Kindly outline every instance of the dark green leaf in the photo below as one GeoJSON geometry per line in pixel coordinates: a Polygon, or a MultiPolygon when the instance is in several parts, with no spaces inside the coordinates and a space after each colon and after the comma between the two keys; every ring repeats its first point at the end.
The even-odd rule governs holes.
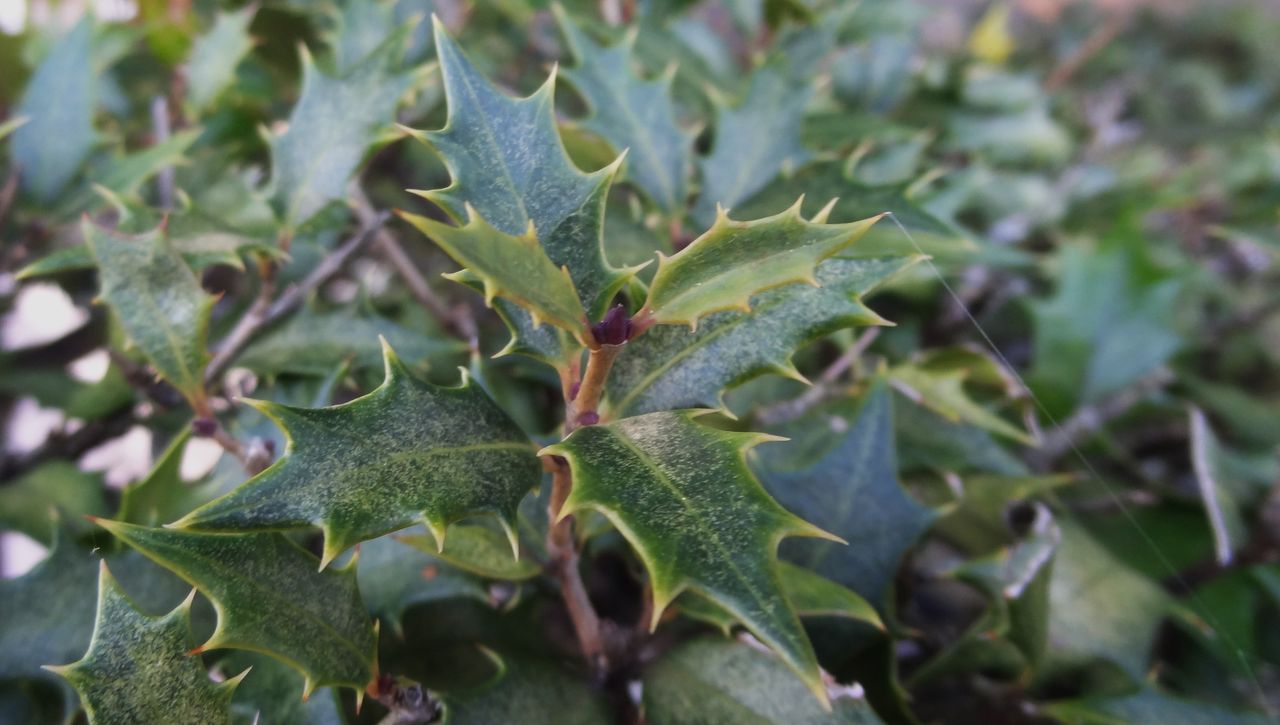
{"type": "Polygon", "coordinates": [[[99,476],[81,471],[70,461],[52,460],[32,470],[15,480],[9,481],[0,486],[0,529],[17,530],[47,545],[53,541],[58,519],[73,524],[85,515],[106,515],[106,504],[103,493],[103,483],[99,476]]]}
{"type": "Polygon", "coordinates": [[[541,567],[527,558],[514,558],[510,541],[502,534],[490,528],[477,525],[460,525],[452,528],[442,549],[437,543],[434,537],[422,536],[399,537],[402,542],[419,550],[433,554],[438,558],[458,568],[486,578],[509,580],[521,580],[533,578],[541,573],[541,567]]]}

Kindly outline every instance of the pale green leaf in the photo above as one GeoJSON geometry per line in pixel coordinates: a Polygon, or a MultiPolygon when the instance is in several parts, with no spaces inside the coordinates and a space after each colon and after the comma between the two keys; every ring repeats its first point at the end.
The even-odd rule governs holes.
{"type": "Polygon", "coordinates": [[[629,150],[626,174],[667,214],[682,209],[688,193],[688,179],[693,138],[678,126],[671,94],[672,72],[650,81],[640,78],[634,68],[633,47],[636,36],[630,35],[620,43],[606,47],[587,35],[558,4],[555,8],[556,18],[578,66],[564,70],[564,75],[582,95],[592,113],[580,123],[583,127],[607,140],[616,151],[629,150]]]}
{"type": "Polygon", "coordinates": [[[295,227],[305,222],[330,203],[343,198],[347,184],[380,132],[392,125],[397,104],[413,82],[413,75],[398,71],[406,35],[403,28],[386,39],[376,51],[341,76],[332,76],[320,71],[308,55],[303,54],[303,85],[301,95],[289,118],[287,131],[270,139],[272,166],[272,194],[277,213],[286,224],[295,227]]]}
{"type": "Polygon", "coordinates": [[[831,258],[820,265],[815,273],[820,286],[791,285],[759,294],[750,312],[726,311],[702,318],[695,332],[676,326],[657,326],[630,342],[613,366],[608,383],[605,410],[614,417],[680,408],[721,406],[722,391],[768,372],[799,378],[790,357],[804,344],[839,329],[860,325],[884,324],[884,320],[863,305],[862,297],[919,260],[919,256],[858,259],[831,258]]]}
{"type": "Polygon", "coordinates": [[[525,308],[531,316],[535,328],[546,322],[571,332],[582,340],[586,338],[587,317],[570,272],[566,267],[557,267],[544,250],[531,224],[517,237],[494,227],[473,208],[467,205],[469,221],[465,226],[457,227],[422,216],[405,213],[400,215],[429,237],[482,284],[486,303],[491,305],[496,297],[503,297],[525,308]]]}
{"type": "Polygon", "coordinates": [[[198,400],[204,397],[204,368],[208,359],[206,345],[210,312],[214,299],[204,291],[192,271],[170,245],[163,226],[134,238],[99,227],[87,219],[81,225],[83,235],[95,258],[99,271],[100,299],[110,307],[131,342],[140,350],[161,376],[191,400],[198,400]]]}
{"type": "Polygon", "coordinates": [[[775,558],[778,544],[786,536],[831,537],[778,505],[746,469],[745,450],[772,437],[712,429],[693,421],[699,411],[655,413],[577,429],[561,443],[543,449],[542,455],[563,455],[572,467],[574,486],[559,515],[563,516],[589,508],[604,514],[635,549],[649,573],[653,597],[653,627],[669,603],[686,588],[697,592],[734,614],[748,630],[776,651],[820,699],[825,698],[813,650],[786,598],[775,558]]]}
{"type": "Polygon", "coordinates": [[[674,256],[661,258],[641,317],[648,315],[659,324],[686,324],[695,330],[699,318],[710,313],[730,309],[750,310],[749,299],[762,291],[792,283],[808,283],[817,287],[816,271],[819,263],[855,243],[880,217],[842,224],[825,224],[826,211],[809,221],[800,216],[800,202],[774,216],[747,222],[731,220],[725,212],[718,214],[711,228],[674,256]]]}
{"type": "Polygon", "coordinates": [[[160,722],[229,723],[231,698],[241,676],[217,684],[211,681],[199,657],[190,656],[190,599],[163,617],[153,617],[139,611],[103,563],[100,569],[96,622],[91,643],[83,658],[69,665],[50,667],[73,685],[79,693],[90,723],[160,722]]]}
{"type": "Polygon", "coordinates": [[[212,601],[219,617],[214,633],[198,650],[229,648],[264,652],[290,665],[306,676],[305,694],[324,685],[347,686],[362,692],[375,672],[375,632],[359,594],[354,567],[320,569],[317,558],[278,533],[230,534],[207,534],[161,528],[146,528],[114,521],[98,520],[114,536],[189,582],[212,601]]]}
{"type": "Polygon", "coordinates": [[[934,519],[934,514],[915,501],[898,482],[891,396],[884,383],[877,383],[859,400],[843,398],[813,409],[803,417],[769,431],[790,438],[789,442],[756,451],[754,468],[770,491],[784,506],[849,542],[848,547],[825,541],[796,541],[783,543],[783,556],[853,590],[879,606],[884,606],[886,592],[903,557],[934,519]]]}
{"type": "MultiPolygon", "coordinates": [[[[885,627],[874,607],[861,596],[850,590],[806,569],[784,561],[780,565],[781,580],[788,600],[801,618],[818,617],[845,618],[865,623],[883,631],[885,627]]],[[[683,593],[676,603],[681,613],[716,626],[727,634],[739,623],[733,615],[705,597],[691,591],[683,593]]]]}
{"type": "Polygon", "coordinates": [[[76,176],[98,140],[92,124],[97,92],[97,81],[91,56],[92,18],[86,15],[62,38],[55,44],[28,82],[14,115],[27,118],[28,122],[16,129],[10,142],[13,164],[19,169],[22,189],[43,205],[52,205],[76,176]]]}
{"type": "Polygon", "coordinates": [[[1274,720],[1263,713],[1234,710],[1218,705],[1186,699],[1149,685],[1134,694],[1125,696],[1084,698],[1047,703],[1042,708],[1046,714],[1068,725],[1167,725],[1173,723],[1180,725],[1263,725],[1274,720]]]}
{"type": "Polygon", "coordinates": [[[218,13],[212,27],[207,32],[197,36],[185,69],[188,92],[188,101],[193,111],[199,112],[209,107],[234,80],[236,67],[254,46],[247,30],[256,13],[257,4],[250,4],[238,11],[218,13]]]}
{"type": "Polygon", "coordinates": [[[803,686],[790,675],[780,659],[743,643],[697,638],[668,652],[647,667],[644,673],[643,705],[647,722],[657,725],[694,725],[704,723],[736,723],[755,725],[801,725],[872,724],[881,722],[865,700],[845,698],[833,700],[831,711],[826,711],[813,698],[805,696],[803,686]]]}
{"type": "Polygon", "coordinates": [[[443,546],[439,546],[434,538],[423,535],[398,537],[403,543],[433,555],[458,568],[486,578],[505,580],[523,580],[532,578],[541,573],[541,568],[527,558],[514,558],[511,545],[506,536],[490,528],[477,525],[459,525],[451,529],[443,546]]]}
{"type": "Polygon", "coordinates": [[[227,495],[192,512],[173,526],[206,531],[268,530],[321,526],[325,535],[323,560],[326,564],[353,544],[424,521],[440,542],[448,525],[475,514],[494,514],[513,532],[519,500],[541,481],[541,470],[530,440],[478,386],[468,383],[456,388],[437,387],[414,378],[389,348],[385,348],[386,378],[382,385],[367,395],[342,405],[324,408],[301,408],[271,403],[255,404],[284,430],[290,440],[288,453],[266,470],[227,495]]]}
{"type": "Polygon", "coordinates": [[[1036,441],[1029,433],[988,409],[968,395],[963,386],[970,371],[966,369],[933,369],[910,363],[904,363],[890,369],[886,374],[894,386],[918,404],[929,408],[949,421],[966,423],[1029,446],[1036,445],[1036,441]]]}
{"type": "Polygon", "coordinates": [[[448,121],[442,130],[414,133],[441,153],[453,178],[450,187],[419,193],[441,206],[458,222],[472,218],[465,208],[468,204],[497,229],[511,236],[526,234],[531,224],[548,258],[556,267],[566,267],[590,317],[598,317],[629,275],[607,264],[602,238],[604,202],[618,164],[585,175],[568,159],[556,129],[553,106],[554,77],[529,98],[513,99],[497,89],[473,67],[437,20],[434,34],[448,101],[448,121]]]}

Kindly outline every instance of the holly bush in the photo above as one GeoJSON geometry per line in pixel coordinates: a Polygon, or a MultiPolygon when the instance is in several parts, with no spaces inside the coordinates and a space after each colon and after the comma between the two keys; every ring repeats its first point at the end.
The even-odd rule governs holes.
{"type": "Polygon", "coordinates": [[[0,584],[0,718],[6,722],[561,723],[1265,722],[1280,702],[1280,523],[1279,68],[1274,62],[1275,14],[1240,2],[1172,12],[1140,3],[935,3],[813,0],[393,1],[218,3],[141,2],[129,21],[41,16],[3,41],[0,300],[6,314],[0,388],[8,418],[0,500],[8,572],[0,584]],[[48,550],[28,572],[16,562],[37,543],[48,550]]]}

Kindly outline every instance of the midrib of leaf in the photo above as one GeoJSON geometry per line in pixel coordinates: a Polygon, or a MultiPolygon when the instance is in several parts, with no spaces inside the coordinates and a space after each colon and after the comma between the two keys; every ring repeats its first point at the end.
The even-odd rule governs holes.
{"type": "MultiPolygon", "coordinates": [[[[479,114],[482,118],[481,126],[492,147],[499,151],[498,156],[505,180],[520,210],[522,216],[526,221],[531,219],[524,200],[524,190],[517,185],[511,172],[507,157],[497,140],[496,133],[491,124],[487,114],[479,114]]],[[[462,74],[463,84],[471,101],[472,108],[482,108],[483,105],[471,81],[462,74]]],[[[509,233],[518,234],[523,230],[515,230],[509,233]]],[[[535,232],[541,234],[541,230],[535,229],[535,232]]]]}
{"type": "MultiPolygon", "coordinates": [[[[749,319],[749,313],[744,313],[733,321],[722,324],[710,333],[681,350],[641,379],[639,383],[623,398],[616,404],[610,404],[610,408],[619,411],[627,410],[631,403],[641,394],[657,379],[686,357],[691,355],[702,346],[739,325],[749,319]]],[[[777,306],[786,301],[776,299],[756,305],[750,314],[758,314],[777,306]]]]}
{"type": "Polygon", "coordinates": [[[159,325],[171,350],[181,369],[185,379],[189,381],[199,380],[187,367],[187,362],[183,353],[180,342],[168,318],[156,304],[151,295],[147,294],[137,295],[152,312],[155,318],[162,321],[159,325]]]}
{"type": "Polygon", "coordinates": [[[638,139],[645,153],[637,154],[644,164],[663,187],[664,197],[674,205],[681,200],[675,199],[675,193],[667,176],[666,170],[657,164],[656,160],[659,155],[656,149],[653,145],[651,135],[647,133],[647,129],[634,114],[630,105],[627,101],[625,94],[615,92],[613,86],[607,86],[612,100],[621,108],[634,136],[638,139]]]}
{"type": "MultiPolygon", "coordinates": [[[[702,292],[701,287],[715,284],[726,278],[737,277],[744,271],[752,271],[778,265],[779,261],[794,257],[805,258],[803,252],[807,251],[807,247],[794,247],[775,254],[732,267],[729,272],[721,273],[702,283],[670,298],[665,302],[663,306],[678,306],[679,302],[691,296],[695,297],[702,292]]],[[[784,280],[778,284],[757,289],[753,296],[773,289],[803,282],[803,280],[784,280]]]]}
{"type": "MultiPolygon", "coordinates": [[[[873,436],[861,436],[860,444],[853,459],[858,462],[865,461],[869,458],[870,449],[872,445],[873,436]]],[[[842,522],[847,520],[852,503],[853,496],[841,496],[836,507],[837,516],[836,520],[842,522]]],[[[814,547],[818,550],[809,559],[808,569],[814,569],[833,551],[837,549],[833,546],[814,547]]]]}
{"type": "MultiPolygon", "coordinates": [[[[769,611],[768,601],[743,573],[733,560],[731,550],[722,542],[714,528],[708,525],[688,499],[679,488],[657,465],[653,458],[630,442],[626,437],[610,431],[613,436],[648,468],[652,471],[661,482],[676,498],[707,534],[708,538],[724,556],[727,564],[734,574],[743,584],[763,611],[769,611]]],[[[735,610],[734,606],[725,607],[744,620],[750,619],[743,613],[735,610]]],[[[681,588],[694,588],[700,591],[705,591],[700,587],[692,587],[686,583],[680,584],[681,588]]],[[[635,542],[641,540],[634,537],[635,542]]]]}
{"type": "MultiPolygon", "coordinates": [[[[330,624],[309,611],[300,607],[286,599],[275,597],[266,597],[269,599],[274,598],[283,603],[288,610],[302,613],[304,617],[317,623],[324,629],[332,633],[336,639],[361,660],[368,658],[368,653],[360,651],[356,643],[348,639],[335,629],[330,624]]],[[[272,595],[276,593],[277,589],[263,586],[251,579],[240,576],[235,568],[226,567],[216,560],[207,558],[196,552],[185,552],[194,560],[204,562],[212,568],[225,574],[225,579],[246,582],[254,591],[272,595]]],[[[145,555],[159,563],[199,590],[201,585],[182,572],[182,567],[163,556],[144,551],[145,555]]],[[[249,649],[273,656],[279,656],[283,654],[273,650],[237,646],[236,649],[249,649]]],[[[225,616],[225,606],[217,599],[209,597],[221,616],[225,616]]],[[[301,670],[306,671],[306,667],[284,656],[301,670]]]]}

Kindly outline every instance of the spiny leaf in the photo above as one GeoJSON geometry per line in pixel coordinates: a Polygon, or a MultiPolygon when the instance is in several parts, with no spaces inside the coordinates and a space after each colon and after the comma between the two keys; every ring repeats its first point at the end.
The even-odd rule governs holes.
{"type": "Polygon", "coordinates": [[[163,226],[134,238],[96,226],[86,218],[81,225],[83,235],[98,265],[100,288],[99,298],[110,307],[132,343],[145,355],[160,375],[193,402],[204,398],[203,370],[209,358],[206,348],[209,317],[214,299],[204,291],[193,273],[169,244],[163,226]]]}
{"type": "Polygon", "coordinates": [[[755,635],[775,650],[824,703],[825,697],[813,651],[794,612],[787,603],[778,571],[776,552],[779,541],[788,536],[834,538],[785,510],[764,491],[745,466],[744,450],[774,438],[760,434],[720,431],[694,422],[701,410],[654,413],[576,430],[562,442],[544,449],[540,454],[565,456],[573,470],[573,489],[558,515],[562,517],[583,509],[594,509],[606,515],[635,549],[649,572],[654,604],[652,627],[670,602],[685,589],[693,589],[733,613],[755,635]]]}
{"type": "Polygon", "coordinates": [[[885,384],[877,382],[861,400],[842,399],[811,411],[804,417],[771,431],[789,437],[791,442],[757,451],[754,467],[770,492],[783,504],[851,543],[842,547],[823,541],[796,541],[783,544],[784,556],[856,591],[878,606],[885,605],[885,594],[904,553],[928,527],[935,516],[911,498],[898,481],[893,431],[892,400],[885,384]]]}
{"type": "Polygon", "coordinates": [[[99,475],[81,471],[72,461],[52,460],[33,469],[14,480],[7,481],[0,489],[0,530],[16,530],[46,544],[52,543],[56,533],[57,519],[74,524],[84,515],[106,515],[106,503],[103,493],[104,485],[99,475]],[[57,518],[50,516],[55,510],[59,513],[57,518]]]}
{"type": "Polygon", "coordinates": [[[538,565],[526,558],[520,559],[514,558],[509,541],[501,534],[489,528],[477,525],[455,526],[450,532],[443,548],[439,547],[433,537],[415,536],[399,537],[400,541],[422,551],[435,554],[438,558],[461,569],[488,578],[504,580],[525,580],[536,576],[542,571],[538,565]]]}
{"type": "Polygon", "coordinates": [[[447,525],[472,515],[495,514],[511,533],[519,501],[541,481],[541,470],[529,439],[481,389],[467,381],[459,388],[437,387],[414,378],[387,345],[384,349],[386,377],[382,385],[367,395],[345,404],[326,408],[302,408],[262,402],[254,404],[277,423],[289,437],[289,452],[272,466],[227,495],[199,508],[173,526],[206,531],[267,530],[320,526],[324,532],[324,565],[353,544],[424,521],[442,545],[447,525]]]}
{"type": "Polygon", "coordinates": [[[28,83],[15,115],[27,118],[28,122],[16,129],[10,142],[13,163],[19,169],[22,189],[43,205],[52,204],[81,168],[97,141],[92,124],[97,85],[91,55],[92,18],[86,15],[55,45],[41,63],[28,83]]]}
{"type": "Polygon", "coordinates": [[[303,82],[301,95],[290,116],[287,131],[271,139],[273,200],[278,214],[286,224],[295,227],[308,220],[328,204],[343,197],[347,183],[380,130],[392,125],[396,105],[414,80],[412,74],[398,71],[407,32],[402,28],[386,39],[378,49],[341,76],[330,76],[318,70],[308,54],[302,53],[303,82]]]}
{"type": "Polygon", "coordinates": [[[893,367],[886,374],[897,388],[918,404],[929,408],[952,422],[965,422],[1028,446],[1035,446],[1037,441],[1024,430],[1014,425],[971,398],[962,386],[970,371],[964,369],[931,369],[908,363],[893,367]]]}
{"type": "Polygon", "coordinates": [[[213,26],[208,32],[197,36],[185,69],[188,92],[188,102],[193,110],[199,112],[209,107],[234,80],[236,66],[254,46],[247,29],[256,14],[257,4],[250,4],[238,11],[217,13],[213,26]]]}
{"type": "MultiPolygon", "coordinates": [[[[510,354],[519,354],[538,360],[558,369],[566,369],[582,350],[563,328],[552,325],[535,325],[529,312],[517,304],[501,298],[493,300],[493,308],[507,327],[511,336],[509,342],[494,357],[510,354]]],[[[450,279],[479,292],[484,292],[484,285],[480,278],[470,270],[464,269],[448,276],[450,279]]]]}
{"type": "Polygon", "coordinates": [[[138,610],[103,562],[100,568],[96,622],[91,643],[83,658],[69,665],[47,667],[71,683],[79,693],[90,723],[159,722],[230,723],[230,699],[244,673],[222,683],[211,682],[200,658],[188,655],[191,597],[164,617],[151,617],[138,610]]]}
{"type": "Polygon", "coordinates": [[[633,48],[636,34],[630,34],[620,43],[607,47],[596,42],[572,20],[559,4],[552,9],[578,66],[564,71],[565,76],[584,97],[592,113],[581,125],[607,140],[615,150],[629,150],[627,175],[665,212],[673,213],[682,207],[688,194],[687,182],[693,137],[679,128],[671,95],[672,71],[647,82],[634,72],[633,48]]]}
{"type": "Polygon", "coordinates": [[[445,725],[486,725],[503,722],[518,722],[524,725],[600,725],[614,721],[608,703],[598,689],[592,687],[585,678],[576,678],[554,663],[537,659],[484,651],[498,671],[488,682],[478,688],[442,695],[445,725]]]}
{"type": "Polygon", "coordinates": [[[798,80],[782,69],[779,59],[754,72],[745,98],[738,106],[731,106],[723,99],[715,98],[714,145],[710,154],[700,159],[702,186],[691,216],[699,223],[708,224],[718,217],[718,208],[735,206],[766,186],[783,169],[798,166],[809,154],[800,144],[799,136],[805,108],[812,91],[812,85],[804,80],[798,80]]]}
{"type": "Polygon", "coordinates": [[[673,257],[661,257],[641,316],[648,315],[659,324],[686,324],[695,330],[700,316],[731,308],[748,311],[751,296],[768,289],[791,283],[807,282],[817,287],[816,268],[820,262],[855,243],[880,217],[844,224],[825,224],[826,209],[808,222],[799,215],[801,200],[787,210],[774,216],[747,222],[734,221],[721,209],[710,229],[673,257]]]}
{"type": "Polygon", "coordinates": [[[232,672],[247,672],[236,688],[231,706],[236,725],[284,725],[290,723],[313,725],[344,725],[343,707],[336,690],[325,689],[313,694],[304,700],[301,696],[304,690],[304,679],[288,666],[272,658],[255,652],[235,651],[220,659],[217,664],[224,674],[232,672]]]}
{"type": "Polygon", "coordinates": [[[621,160],[592,174],[584,174],[568,159],[556,129],[553,108],[554,74],[539,91],[525,99],[513,99],[495,88],[474,68],[436,18],[435,38],[448,104],[448,120],[443,130],[412,133],[438,150],[451,171],[452,183],[448,188],[418,193],[438,204],[458,222],[472,218],[465,208],[468,204],[497,229],[511,236],[525,234],[532,224],[539,242],[554,265],[566,267],[591,319],[599,316],[630,273],[610,266],[605,258],[602,237],[604,205],[609,186],[621,160]]]}
{"type": "MultiPolygon", "coordinates": [[[[883,631],[885,627],[874,607],[859,595],[848,589],[806,569],[783,561],[779,569],[784,589],[788,600],[801,618],[814,617],[839,617],[863,622],[883,631]]],[[[677,603],[681,613],[716,626],[727,634],[739,623],[735,617],[709,599],[691,591],[683,593],[677,603]]]]}
{"type": "Polygon", "coordinates": [[[220,648],[246,649],[265,652],[302,672],[306,678],[305,695],[323,685],[347,686],[362,691],[376,673],[376,636],[358,591],[354,566],[319,571],[316,558],[280,534],[208,534],[137,526],[114,521],[96,521],[119,539],[189,582],[210,599],[218,613],[217,629],[198,651],[220,648]]]}
{"type": "Polygon", "coordinates": [[[529,311],[535,329],[544,321],[571,332],[580,339],[586,338],[587,318],[569,270],[555,265],[541,246],[532,224],[519,237],[508,234],[492,226],[471,206],[467,205],[468,223],[462,227],[455,227],[426,217],[405,213],[400,214],[482,282],[486,304],[492,305],[494,298],[501,295],[529,311]]]}
{"type": "Polygon", "coordinates": [[[759,294],[750,312],[727,311],[703,317],[694,333],[677,326],[658,326],[629,342],[627,351],[618,357],[610,373],[605,411],[614,417],[694,406],[720,406],[723,390],[765,373],[775,373],[795,378],[799,376],[791,361],[792,354],[804,344],[836,330],[857,325],[884,324],[884,320],[864,306],[861,298],[895,275],[921,260],[920,256],[857,259],[830,258],[818,267],[816,276],[820,286],[791,285],[759,294]]]}
{"type": "Polygon", "coordinates": [[[790,725],[794,723],[809,725],[870,725],[880,722],[865,700],[843,698],[833,701],[831,711],[825,711],[805,694],[776,657],[742,643],[703,638],[690,641],[668,652],[646,668],[643,679],[643,704],[647,721],[656,725],[693,725],[697,723],[749,723],[763,725],[790,725]]]}

